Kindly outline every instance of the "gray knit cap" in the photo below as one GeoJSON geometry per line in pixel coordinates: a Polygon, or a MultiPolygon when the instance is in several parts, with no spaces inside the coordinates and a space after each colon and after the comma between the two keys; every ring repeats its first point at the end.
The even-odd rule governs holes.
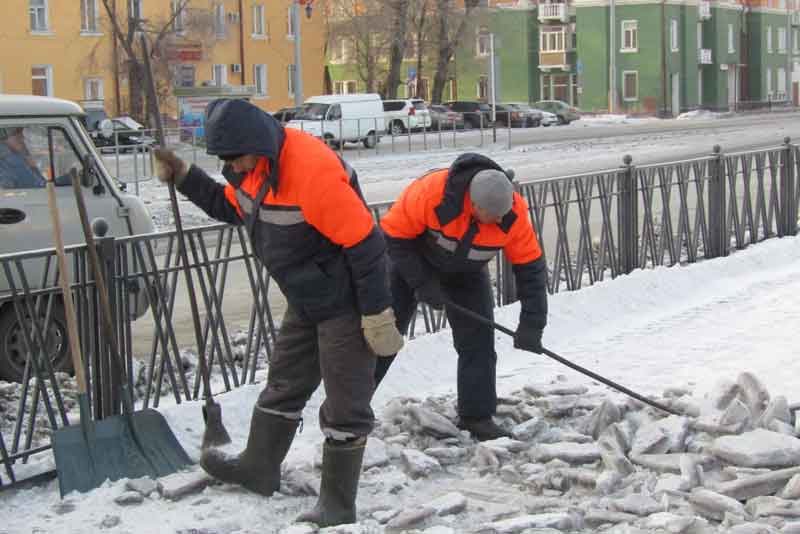
{"type": "Polygon", "coordinates": [[[488,169],[476,173],[471,182],[470,187],[470,195],[472,202],[482,209],[487,211],[490,216],[497,217],[502,217],[512,209],[514,188],[507,175],[503,172],[493,169],[488,169]]]}

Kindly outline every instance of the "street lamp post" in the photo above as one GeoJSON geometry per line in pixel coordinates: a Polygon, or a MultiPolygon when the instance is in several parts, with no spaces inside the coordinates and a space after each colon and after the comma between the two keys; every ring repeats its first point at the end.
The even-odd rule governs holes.
{"type": "Polygon", "coordinates": [[[292,0],[292,6],[291,11],[292,23],[294,31],[294,60],[295,64],[294,73],[294,97],[296,106],[301,106],[304,100],[303,93],[301,34],[301,30],[300,25],[301,21],[300,14],[300,0],[292,0]]]}

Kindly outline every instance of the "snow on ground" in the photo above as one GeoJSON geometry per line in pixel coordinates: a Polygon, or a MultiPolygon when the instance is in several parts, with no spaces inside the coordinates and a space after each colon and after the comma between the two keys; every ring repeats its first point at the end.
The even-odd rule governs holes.
{"type": "MultiPolygon", "coordinates": [[[[627,487],[618,480],[596,479],[610,492],[606,495],[581,490],[578,483],[594,476],[585,469],[573,469],[560,459],[544,463],[545,437],[534,437],[538,449],[523,441],[477,445],[463,435],[439,439],[419,434],[421,425],[405,415],[431,411],[453,418],[456,359],[449,331],[410,340],[373,399],[379,424],[368,448],[368,459],[358,499],[360,525],[330,530],[342,533],[388,532],[386,525],[406,524],[409,532],[441,533],[482,532],[597,532],[619,522],[610,532],[778,532],[774,525],[732,526],[759,515],[757,509],[712,499],[705,493],[691,494],[703,503],[688,509],[679,484],[669,491],[653,492],[654,475],[638,466],[627,487]],[[443,470],[429,471],[408,449],[442,455],[443,470]],[[455,491],[452,509],[437,499],[455,491]],[[694,515],[714,516],[716,505],[724,525],[694,515]],[[419,525],[406,517],[414,512],[425,518],[419,525]],[[543,478],[542,469],[559,474],[543,478]],[[434,504],[439,515],[425,510],[434,504]],[[458,455],[445,462],[448,451],[458,455]],[[533,530],[546,525],[555,530],[533,530]]],[[[709,410],[704,397],[723,381],[735,381],[744,370],[755,374],[773,397],[798,401],[797,329],[800,307],[795,297],[800,291],[800,238],[774,239],[726,257],[687,266],[641,271],[580,290],[552,296],[544,344],[559,354],[643,394],[663,398],[685,389],[694,393],[684,403],[709,410]]],[[[122,480],[83,495],[73,494],[61,501],[55,481],[42,487],[0,494],[1,532],[220,533],[288,533],[314,532],[291,522],[298,513],[313,506],[316,497],[303,494],[318,485],[319,471],[311,469],[322,438],[317,426],[318,392],[304,411],[305,423],[286,461],[286,488],[268,500],[227,485],[213,486],[175,503],[153,494],[140,504],[122,506],[113,501],[126,490],[122,480]]],[[[502,413],[552,409],[555,396],[531,399],[527,394],[552,384],[589,389],[570,402],[589,401],[601,393],[623,408],[630,405],[589,379],[546,358],[513,349],[510,338],[497,333],[498,392],[506,401],[502,413]]],[[[218,397],[226,425],[234,441],[228,450],[238,450],[246,440],[251,408],[261,388],[255,384],[218,397]]],[[[170,425],[191,456],[196,459],[203,428],[200,402],[163,408],[170,425]]],[[[565,429],[549,428],[547,436],[557,435],[554,455],[592,444],[562,443],[586,440],[574,434],[581,416],[563,416],[565,429]]],[[[797,532],[795,501],[782,501],[783,512],[775,512],[785,532],[797,532]]],[[[496,310],[496,321],[513,328],[517,323],[518,304],[496,310]]],[[[760,471],[735,466],[732,472],[742,476],[760,471]]],[[[629,422],[643,420],[645,412],[628,412],[629,422]]],[[[693,435],[695,449],[702,450],[702,434],[693,435]]],[[[659,484],[670,482],[666,473],[657,478],[659,484]]]]}

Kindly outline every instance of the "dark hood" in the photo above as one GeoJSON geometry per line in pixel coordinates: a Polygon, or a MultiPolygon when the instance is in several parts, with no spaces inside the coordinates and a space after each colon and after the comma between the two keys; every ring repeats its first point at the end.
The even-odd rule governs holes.
{"type": "Polygon", "coordinates": [[[278,157],[285,135],[280,123],[267,113],[245,100],[239,99],[216,99],[207,106],[205,123],[207,150],[207,154],[219,156],[241,154],[255,154],[274,159],[278,157]]]}
{"type": "MultiPolygon", "coordinates": [[[[270,173],[265,182],[276,194],[278,189],[278,161],[285,138],[285,133],[280,123],[269,114],[244,99],[223,99],[213,100],[207,107],[205,126],[207,154],[219,156],[243,154],[254,154],[266,157],[270,160],[270,173]]],[[[241,184],[243,176],[233,172],[227,163],[223,169],[223,174],[230,183],[237,187],[241,184]]]]}
{"type": "Polygon", "coordinates": [[[509,175],[501,166],[488,157],[475,153],[465,153],[458,157],[453,163],[449,169],[443,198],[441,203],[435,208],[440,224],[444,226],[458,217],[463,209],[464,198],[475,175],[480,171],[490,169],[498,170],[509,175]]]}

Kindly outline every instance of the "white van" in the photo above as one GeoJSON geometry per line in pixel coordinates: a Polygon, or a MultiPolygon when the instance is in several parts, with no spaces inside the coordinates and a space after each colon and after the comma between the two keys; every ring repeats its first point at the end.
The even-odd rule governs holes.
{"type": "Polygon", "coordinates": [[[379,94],[365,94],[331,95],[317,96],[306,99],[302,110],[285,126],[304,131],[326,141],[329,145],[337,147],[346,142],[362,142],[366,148],[374,148],[385,133],[385,123],[383,105],[379,94]]]}
{"type": "MultiPolygon", "coordinates": [[[[56,193],[66,246],[85,243],[70,177],[74,168],[81,178],[89,219],[103,218],[108,224],[108,236],[120,237],[154,232],[155,226],[142,200],[121,191],[102,163],[91,139],[83,125],[84,110],[73,102],[52,98],[17,95],[0,95],[0,256],[54,247],[44,175],[55,175],[56,193]]],[[[25,352],[16,313],[10,299],[12,288],[5,272],[0,272],[0,379],[20,380],[25,362],[25,352]]],[[[48,336],[52,340],[50,357],[56,369],[69,370],[70,364],[66,340],[63,307],[57,304],[48,336]]],[[[30,290],[39,289],[46,266],[44,258],[27,258],[19,261],[30,290]]],[[[147,308],[146,292],[132,288],[130,315],[133,319],[143,314],[147,308]]],[[[18,272],[14,272],[14,285],[19,292],[21,280],[18,272]]]]}

